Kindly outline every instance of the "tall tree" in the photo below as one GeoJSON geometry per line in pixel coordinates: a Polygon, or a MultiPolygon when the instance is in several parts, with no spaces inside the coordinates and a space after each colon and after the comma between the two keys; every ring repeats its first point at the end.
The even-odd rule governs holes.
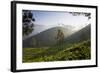
{"type": "Polygon", "coordinates": [[[34,25],[35,17],[34,19],[32,11],[28,10],[23,10],[23,17],[22,15],[23,21],[22,20],[23,24],[23,35],[29,35],[31,32],[32,34],[32,32],[34,29],[34,25]]]}
{"type": "Polygon", "coordinates": [[[62,44],[64,41],[64,34],[62,30],[58,29],[57,32],[57,43],[58,45],[62,45],[62,44]]]}

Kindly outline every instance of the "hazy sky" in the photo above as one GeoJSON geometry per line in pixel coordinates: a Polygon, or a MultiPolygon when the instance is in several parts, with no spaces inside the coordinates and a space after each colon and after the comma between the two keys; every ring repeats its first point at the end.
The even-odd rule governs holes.
{"type": "Polygon", "coordinates": [[[65,12],[57,11],[58,12],[52,11],[38,11],[34,10],[32,11],[33,15],[33,18],[35,18],[35,22],[33,22],[34,24],[34,31],[29,35],[25,37],[30,37],[31,36],[39,33],[45,30],[50,29],[50,28],[59,26],[67,28],[69,27],[73,27],[71,29],[74,31],[76,31],[80,29],[81,29],[87,25],[89,24],[87,23],[91,22],[87,19],[89,18],[82,15],[74,16],[70,13],[69,12],[65,12]]]}
{"type": "Polygon", "coordinates": [[[46,28],[58,26],[64,26],[65,28],[66,25],[70,25],[76,28],[73,28],[76,30],[85,26],[86,26],[89,21],[88,22],[88,17],[86,17],[82,15],[77,16],[73,16],[73,15],[67,12],[61,12],[47,11],[32,11],[33,13],[33,17],[36,19],[35,24],[40,25],[44,25],[42,27],[46,26],[46,28]]]}

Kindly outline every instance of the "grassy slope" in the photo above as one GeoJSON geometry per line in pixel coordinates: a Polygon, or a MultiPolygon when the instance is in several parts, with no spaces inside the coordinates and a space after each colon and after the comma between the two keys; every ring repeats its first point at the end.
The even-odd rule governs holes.
{"type": "Polygon", "coordinates": [[[23,62],[25,63],[26,62],[30,62],[28,63],[33,62],[38,62],[53,61],[57,61],[72,60],[77,60],[90,59],[91,58],[90,53],[91,49],[90,48],[90,40],[88,40],[83,42],[75,44],[71,44],[67,45],[69,44],[64,44],[61,46],[55,46],[49,47],[35,48],[23,48],[23,62]]]}

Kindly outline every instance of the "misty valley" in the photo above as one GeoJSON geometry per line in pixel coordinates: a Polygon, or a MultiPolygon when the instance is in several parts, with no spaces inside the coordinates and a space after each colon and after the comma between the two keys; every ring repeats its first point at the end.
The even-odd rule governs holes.
{"type": "Polygon", "coordinates": [[[84,60],[91,59],[91,35],[90,37],[91,33],[91,25],[87,25],[87,26],[75,32],[74,33],[70,31],[71,30],[63,27],[56,27],[48,29],[33,36],[31,36],[31,37],[24,40],[23,41],[23,61],[24,63],[39,62],[57,61],[59,61],[80,60],[84,60]],[[60,36],[60,33],[64,33],[62,34],[60,36]],[[64,36],[61,36],[62,35],[64,36]]]}
{"type": "Polygon", "coordinates": [[[41,62],[58,61],[65,61],[82,60],[87,60],[91,59],[91,21],[90,23],[91,17],[91,13],[77,12],[57,11],[47,11],[29,10],[23,10],[22,13],[22,18],[23,28],[22,33],[23,31],[22,37],[23,44],[22,59],[22,63],[41,62]]]}

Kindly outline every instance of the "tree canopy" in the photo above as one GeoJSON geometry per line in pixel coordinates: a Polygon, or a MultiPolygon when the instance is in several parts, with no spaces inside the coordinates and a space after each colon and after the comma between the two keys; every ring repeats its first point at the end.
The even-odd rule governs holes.
{"type": "Polygon", "coordinates": [[[57,32],[57,41],[58,45],[61,45],[64,41],[64,34],[62,30],[58,29],[57,32]]]}
{"type": "Polygon", "coordinates": [[[32,32],[34,29],[34,25],[35,17],[34,19],[32,11],[28,10],[23,10],[23,17],[22,15],[23,21],[22,20],[23,26],[23,35],[29,35],[31,32],[32,34],[32,32]]]}

